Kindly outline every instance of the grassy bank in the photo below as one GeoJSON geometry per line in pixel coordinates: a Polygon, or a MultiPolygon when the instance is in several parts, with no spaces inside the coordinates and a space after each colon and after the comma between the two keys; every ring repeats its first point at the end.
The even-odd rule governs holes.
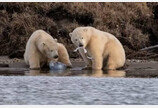
{"type": "Polygon", "coordinates": [[[157,23],[158,15],[156,10],[158,9],[157,3],[0,3],[0,55],[10,55],[17,57],[22,57],[25,46],[27,41],[29,37],[34,31],[38,29],[42,29],[46,31],[50,34],[60,42],[64,44],[68,50],[70,57],[75,58],[80,56],[73,52],[74,47],[68,35],[73,29],[79,26],[92,26],[104,31],[109,32],[113,34],[121,41],[124,46],[126,52],[127,58],[136,58],[143,59],[154,58],[154,59],[158,58],[157,53],[153,52],[138,51],[142,48],[152,45],[157,44],[158,37],[157,32],[158,27],[157,23]]]}

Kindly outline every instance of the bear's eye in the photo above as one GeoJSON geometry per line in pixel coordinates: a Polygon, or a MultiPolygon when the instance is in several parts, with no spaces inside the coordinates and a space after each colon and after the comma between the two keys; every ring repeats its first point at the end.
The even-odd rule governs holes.
{"type": "Polygon", "coordinates": [[[77,39],[74,40],[77,41],[77,39]]]}
{"type": "Polygon", "coordinates": [[[53,52],[53,50],[50,51],[53,52]]]}
{"type": "Polygon", "coordinates": [[[84,37],[80,38],[83,39],[83,38],[84,37]]]}

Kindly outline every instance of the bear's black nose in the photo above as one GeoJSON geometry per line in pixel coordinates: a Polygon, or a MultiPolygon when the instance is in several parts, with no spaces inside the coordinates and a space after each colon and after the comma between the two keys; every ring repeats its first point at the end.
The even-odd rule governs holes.
{"type": "Polygon", "coordinates": [[[83,44],[79,44],[79,47],[83,47],[83,44]]]}
{"type": "Polygon", "coordinates": [[[58,55],[55,55],[54,58],[58,58],[58,55]]]}

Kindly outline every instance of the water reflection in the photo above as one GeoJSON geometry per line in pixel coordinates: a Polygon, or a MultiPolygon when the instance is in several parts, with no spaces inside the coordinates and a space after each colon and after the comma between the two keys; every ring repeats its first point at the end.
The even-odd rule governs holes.
{"type": "Polygon", "coordinates": [[[77,70],[72,70],[69,69],[65,70],[60,70],[56,71],[48,70],[50,71],[40,70],[30,70],[30,71],[25,73],[25,75],[30,76],[85,76],[100,77],[124,77],[126,76],[126,72],[122,70],[110,70],[106,71],[100,70],[79,70],[81,69],[77,70]]]}
{"type": "Polygon", "coordinates": [[[38,76],[43,75],[47,75],[47,73],[45,73],[43,74],[41,70],[30,70],[27,72],[25,72],[25,75],[32,76],[38,76]]]}
{"type": "Polygon", "coordinates": [[[105,71],[101,70],[92,70],[92,75],[90,76],[99,77],[125,77],[126,76],[126,72],[122,70],[109,70],[105,71]]]}

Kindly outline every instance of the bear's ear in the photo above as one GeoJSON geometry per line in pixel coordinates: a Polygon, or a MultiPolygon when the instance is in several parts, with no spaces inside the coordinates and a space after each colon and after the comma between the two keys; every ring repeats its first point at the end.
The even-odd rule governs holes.
{"type": "Polygon", "coordinates": [[[57,42],[57,41],[56,37],[54,40],[57,42]]]}
{"type": "Polygon", "coordinates": [[[85,28],[83,30],[84,32],[88,32],[86,31],[89,29],[85,28]]]}
{"type": "Polygon", "coordinates": [[[69,36],[72,37],[72,33],[69,33],[69,36]]]}
{"type": "Polygon", "coordinates": [[[41,44],[44,46],[47,44],[43,43],[41,44]]]}
{"type": "Polygon", "coordinates": [[[45,47],[47,45],[44,43],[42,43],[42,46],[45,47]]]}

